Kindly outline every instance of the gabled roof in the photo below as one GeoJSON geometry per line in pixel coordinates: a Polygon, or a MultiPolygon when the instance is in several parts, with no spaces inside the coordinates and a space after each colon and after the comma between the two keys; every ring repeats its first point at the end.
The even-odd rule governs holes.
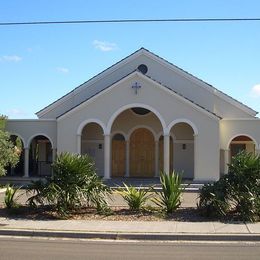
{"type": "Polygon", "coordinates": [[[184,74],[188,75],[188,76],[192,77],[192,79],[196,80],[203,84],[203,86],[207,86],[209,90],[213,91],[214,94],[224,99],[228,99],[228,101],[231,101],[236,103],[235,105],[239,107],[240,109],[245,110],[246,108],[246,112],[247,112],[255,116],[255,115],[259,113],[248,106],[234,98],[223,92],[212,85],[197,77],[181,68],[175,65],[167,60],[152,52],[144,48],[142,48],[164,62],[175,68],[184,74]]]}
{"type": "MultiPolygon", "coordinates": [[[[155,54],[148,50],[144,48],[140,48],[140,49],[131,54],[103,71],[82,84],[77,87],[76,88],[60,98],[44,108],[37,112],[36,115],[40,117],[47,113],[49,111],[54,109],[61,104],[71,97],[76,93],[79,93],[82,89],[87,87],[104,78],[111,73],[121,66],[131,61],[137,57],[143,54],[160,63],[177,73],[178,73],[184,77],[189,79],[194,82],[201,87],[205,88],[210,92],[222,99],[228,102],[242,110],[252,116],[256,116],[257,112],[244,104],[240,102],[228,95],[217,89],[211,85],[180,68],[168,61],[155,54]]],[[[155,81],[157,79],[152,79],[155,81]]],[[[188,99],[192,102],[194,101],[188,99]]],[[[76,106],[80,104],[79,102],[76,106]]],[[[173,89],[170,90],[174,91],[173,89]]]]}
{"type": "Polygon", "coordinates": [[[158,85],[167,91],[169,91],[176,97],[180,100],[190,105],[194,108],[206,114],[212,118],[219,120],[221,117],[205,108],[194,102],[188,98],[178,93],[168,86],[159,82],[148,76],[141,73],[137,70],[135,70],[123,77],[118,80],[100,91],[94,95],[83,101],[79,104],[73,107],[65,112],[56,118],[58,119],[75,110],[80,108],[83,104],[85,104],[93,99],[98,96],[101,95],[107,91],[120,83],[125,80],[135,75],[137,75],[140,77],[153,82],[154,84],[158,85]]]}

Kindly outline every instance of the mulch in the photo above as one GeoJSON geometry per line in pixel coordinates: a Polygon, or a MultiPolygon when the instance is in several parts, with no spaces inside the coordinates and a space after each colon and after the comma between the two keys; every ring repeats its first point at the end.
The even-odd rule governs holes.
{"type": "Polygon", "coordinates": [[[23,205],[16,208],[11,209],[7,209],[3,207],[0,207],[0,217],[3,217],[11,219],[19,219],[42,220],[56,220],[60,219],[81,220],[93,220],[116,221],[167,221],[198,222],[209,221],[209,219],[204,217],[200,215],[198,210],[192,207],[182,208],[178,208],[174,213],[170,214],[166,214],[162,212],[155,208],[148,207],[138,212],[132,211],[125,207],[111,207],[110,212],[104,213],[98,213],[95,208],[85,207],[73,212],[65,217],[58,215],[51,207],[47,206],[42,206],[35,208],[23,205]]]}

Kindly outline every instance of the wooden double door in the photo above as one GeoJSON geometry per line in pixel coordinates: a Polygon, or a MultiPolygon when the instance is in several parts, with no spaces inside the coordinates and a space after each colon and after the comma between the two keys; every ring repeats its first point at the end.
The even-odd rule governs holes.
{"type": "Polygon", "coordinates": [[[155,142],[153,134],[148,129],[144,128],[139,128],[134,131],[131,135],[130,140],[130,161],[129,159],[130,167],[130,177],[154,177],[155,173],[155,142]]]}
{"type": "MultiPolygon", "coordinates": [[[[148,129],[144,128],[137,129],[131,134],[129,142],[130,142],[129,149],[129,176],[132,177],[155,177],[155,142],[153,134],[148,129]]],[[[126,140],[112,140],[112,177],[124,177],[126,172],[126,140]]]]}

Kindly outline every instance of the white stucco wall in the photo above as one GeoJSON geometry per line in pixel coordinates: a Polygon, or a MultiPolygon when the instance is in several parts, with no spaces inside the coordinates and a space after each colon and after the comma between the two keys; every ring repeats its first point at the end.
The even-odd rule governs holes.
{"type": "Polygon", "coordinates": [[[110,133],[109,125],[111,116],[122,108],[128,108],[132,106],[143,106],[152,108],[159,116],[165,131],[168,125],[177,119],[185,119],[191,121],[198,128],[198,134],[196,138],[195,154],[197,163],[195,164],[196,172],[195,180],[214,180],[219,178],[219,127],[217,119],[198,109],[186,102],[177,98],[164,88],[157,85],[137,73],[120,82],[111,88],[75,109],[58,119],[57,127],[58,131],[58,151],[64,151],[77,152],[77,131],[82,122],[93,119],[99,119],[106,127],[106,132],[110,133]],[[136,80],[142,87],[136,95],[131,87],[136,80]]]}
{"type": "Polygon", "coordinates": [[[35,136],[39,135],[43,135],[47,137],[50,141],[52,144],[52,148],[56,149],[57,145],[57,122],[54,120],[46,120],[30,119],[26,120],[26,119],[22,120],[16,119],[9,119],[8,121],[7,119],[6,130],[8,131],[12,134],[17,135],[21,138],[24,143],[24,145],[27,149],[29,147],[30,143],[35,136]]]}
{"type": "Polygon", "coordinates": [[[256,119],[248,119],[226,120],[221,120],[220,123],[220,145],[221,149],[225,149],[224,150],[229,148],[230,141],[237,136],[241,135],[245,135],[249,137],[256,142],[256,149],[260,149],[259,144],[260,146],[260,119],[254,118],[256,119]]]}

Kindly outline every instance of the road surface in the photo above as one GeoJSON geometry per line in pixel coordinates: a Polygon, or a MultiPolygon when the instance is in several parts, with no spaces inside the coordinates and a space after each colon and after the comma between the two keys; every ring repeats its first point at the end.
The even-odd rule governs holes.
{"type": "Polygon", "coordinates": [[[8,260],[17,259],[22,260],[41,260],[46,259],[65,260],[69,259],[72,260],[85,259],[90,260],[94,259],[101,260],[140,259],[144,260],[149,259],[149,260],[174,259],[197,259],[201,260],[222,259],[232,259],[241,260],[248,259],[253,260],[255,259],[260,260],[260,243],[215,243],[167,242],[152,242],[130,241],[109,241],[95,240],[63,239],[23,238],[0,237],[0,260],[8,260]]]}

